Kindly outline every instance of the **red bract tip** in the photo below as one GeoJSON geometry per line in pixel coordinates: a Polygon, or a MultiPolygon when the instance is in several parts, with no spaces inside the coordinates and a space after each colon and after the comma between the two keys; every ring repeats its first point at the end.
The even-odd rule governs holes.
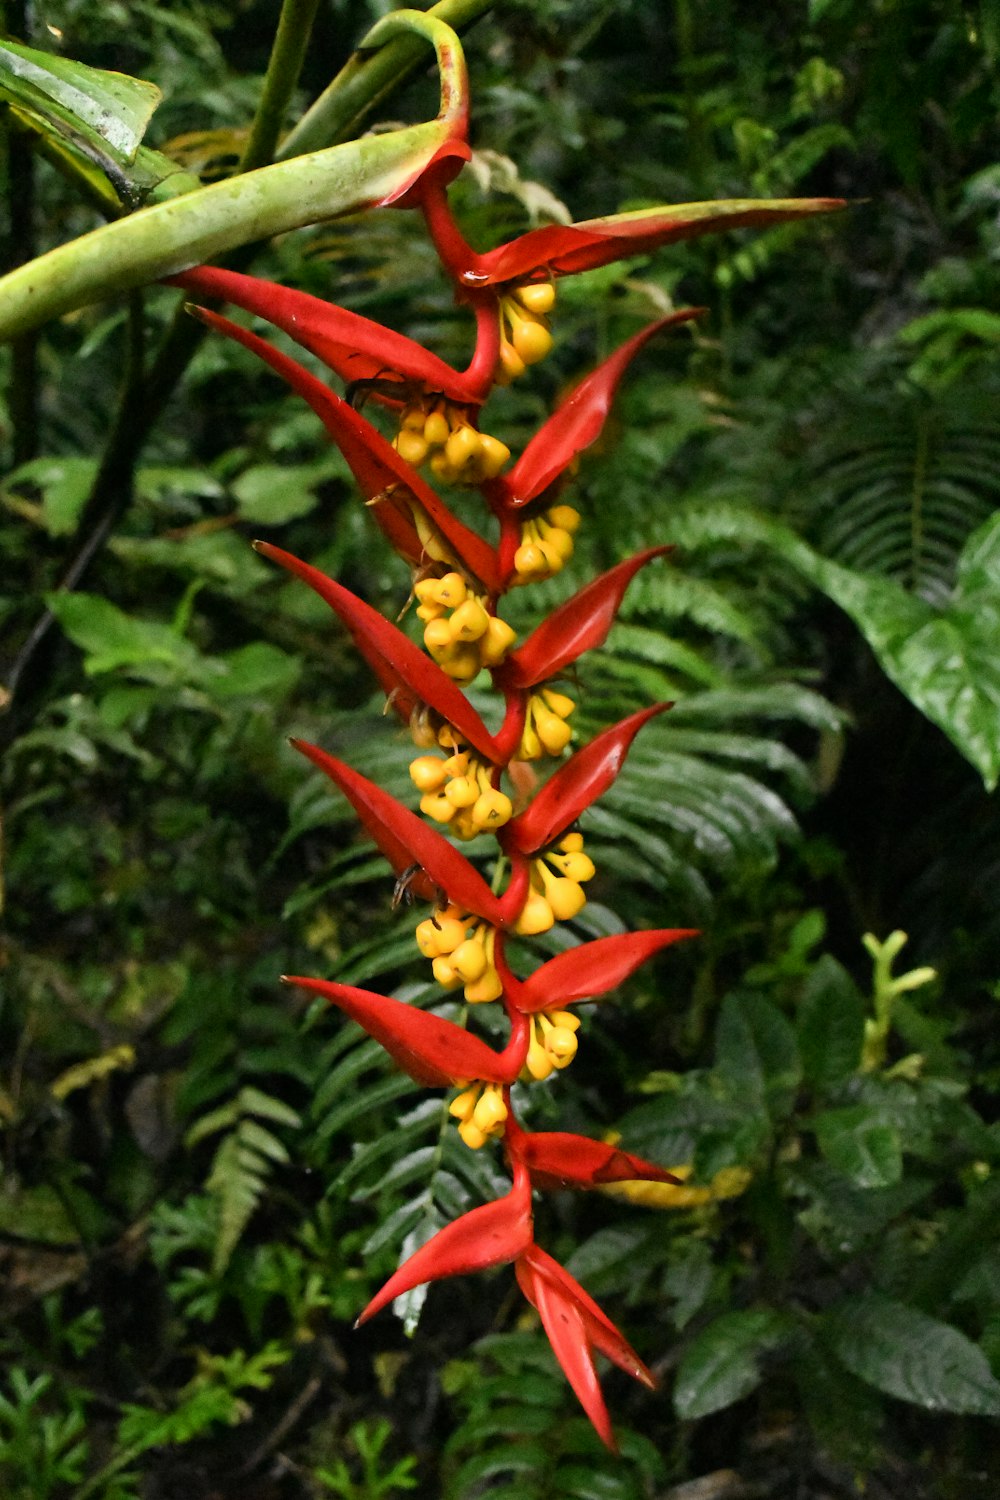
{"type": "Polygon", "coordinates": [[[362,1324],[400,1295],[426,1282],[483,1270],[515,1260],[531,1244],[532,1228],[530,1183],[525,1169],[516,1169],[513,1190],[503,1198],[472,1210],[446,1226],[403,1264],[369,1303],[357,1320],[356,1326],[362,1324]]]}
{"type": "Polygon", "coordinates": [[[506,507],[516,509],[528,504],[552,484],[576,456],[594,442],[601,433],[619,383],[630,361],[654,335],[666,328],[704,315],[705,308],[689,308],[672,314],[649,325],[631,338],[578,385],[530,441],[510,473],[496,482],[497,491],[506,507]]]}
{"type": "Polygon", "coordinates": [[[294,739],[290,742],[334,782],[351,803],[372,838],[398,874],[407,873],[416,865],[421,873],[410,880],[410,889],[421,898],[432,900],[442,890],[457,906],[499,926],[505,913],[497,898],[472,864],[440,834],[388,793],[351,768],[314,745],[294,739]]]}
{"type": "Polygon", "coordinates": [[[628,585],[638,570],[651,560],[673,551],[670,545],[661,545],[637,553],[601,575],[554,611],[503,664],[493,675],[503,688],[528,688],[557,675],[586,651],[600,646],[606,638],[628,585]]]}
{"type": "Polygon", "coordinates": [[[503,830],[501,838],[505,848],[531,855],[546,847],[612,785],[620,772],[635,736],[650,719],[672,706],[667,702],[641,710],[601,733],[575,754],[553,774],[526,809],[503,830]]]}
{"type": "Polygon", "coordinates": [[[595,1348],[630,1375],[652,1388],[656,1385],[655,1378],[618,1330],[579,1284],[556,1262],[535,1244],[531,1244],[516,1262],[517,1279],[525,1296],[537,1309],[557,1360],[601,1439],[615,1453],[617,1446],[594,1366],[591,1349],[595,1348]]]}
{"type": "Polygon", "coordinates": [[[314,409],[347,461],[379,525],[395,549],[414,566],[423,566],[428,558],[413,518],[413,507],[420,511],[457,561],[492,594],[501,588],[496,551],[455,517],[423,479],[367,420],[303,367],[248,330],[202,308],[191,309],[203,321],[251,350],[275,370],[314,409]]]}
{"type": "Polygon", "coordinates": [[[496,762],[499,755],[495,743],[479,716],[453,680],[406,636],[374,609],[345,588],[316,569],[271,544],[256,541],[255,549],[295,574],[317,592],[340,617],[369,661],[373,652],[379,656],[396,679],[455,728],[486,760],[496,762]]]}
{"type": "Polygon", "coordinates": [[[839,199],[791,199],[783,200],[724,200],[658,207],[602,217],[567,225],[549,225],[529,232],[515,240],[476,258],[476,284],[496,285],[525,278],[542,270],[556,276],[579,273],[670,244],[724,230],[745,227],[760,228],[841,209],[846,205],[839,199]]]}
{"type": "Polygon", "coordinates": [[[640,1180],[678,1184],[681,1180],[675,1174],[609,1144],[566,1132],[523,1132],[508,1122],[505,1140],[510,1159],[523,1163],[529,1170],[533,1186],[547,1190],[565,1188],[588,1189],[615,1182],[640,1180]]]}
{"type": "MultiPolygon", "coordinates": [[[[263,318],[322,360],[346,382],[375,380],[399,387],[386,393],[388,399],[404,402],[412,382],[462,403],[468,400],[466,385],[460,373],[414,341],[356,313],[299,290],[251,276],[204,265],[170,278],[168,283],[206,297],[217,298],[263,318]]],[[[376,389],[373,394],[378,398],[384,393],[376,389]]]]}
{"type": "Polygon", "coordinates": [[[334,982],[291,975],[285,981],[324,998],[357,1023],[390,1054],[402,1070],[427,1087],[450,1087],[462,1079],[498,1084],[510,1084],[523,1066],[529,1041],[529,1027],[515,1017],[510,1040],[503,1052],[498,1053],[459,1025],[390,997],[334,982]]]}
{"type": "Polygon", "coordinates": [[[616,988],[640,966],[660,950],[682,940],[700,935],[694,929],[662,929],[619,934],[594,940],[563,952],[547,962],[519,984],[516,993],[516,1006],[527,1013],[561,1008],[581,1000],[601,996],[616,988]]]}

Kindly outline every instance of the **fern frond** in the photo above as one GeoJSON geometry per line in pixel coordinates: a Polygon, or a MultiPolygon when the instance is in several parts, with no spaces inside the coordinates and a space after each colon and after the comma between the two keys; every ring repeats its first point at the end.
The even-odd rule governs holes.
{"type": "Polygon", "coordinates": [[[187,1131],[186,1144],[192,1146],[221,1130],[227,1131],[216,1151],[205,1187],[217,1205],[217,1226],[213,1255],[213,1272],[217,1277],[223,1273],[246,1227],[263,1197],[274,1164],[286,1164],[289,1158],[285,1146],[260,1120],[295,1128],[301,1125],[300,1116],[283,1102],[252,1086],[244,1086],[234,1099],[203,1116],[187,1131]]]}

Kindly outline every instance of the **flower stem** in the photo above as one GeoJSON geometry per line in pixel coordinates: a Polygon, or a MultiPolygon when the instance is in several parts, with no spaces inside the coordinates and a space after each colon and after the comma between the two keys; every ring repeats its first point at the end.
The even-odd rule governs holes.
{"type": "Polygon", "coordinates": [[[246,146],[239,165],[240,172],[250,171],[272,162],[280,135],[285,112],[299,78],[318,5],[318,0],[283,0],[281,11],[262,92],[246,146]]]}

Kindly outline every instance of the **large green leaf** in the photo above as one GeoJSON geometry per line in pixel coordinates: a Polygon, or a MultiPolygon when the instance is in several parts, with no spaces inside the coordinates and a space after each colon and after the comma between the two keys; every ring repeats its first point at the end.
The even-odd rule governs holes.
{"type": "Polygon", "coordinates": [[[976,1344],[955,1328],[903,1304],[878,1295],[871,1295],[835,1311],[828,1319],[827,1331],[833,1350],[844,1365],[865,1382],[886,1393],[927,1408],[969,1414],[1000,1415],[1000,1384],[992,1374],[985,1356],[976,1344]]]}
{"type": "Polygon", "coordinates": [[[704,1328],[689,1347],[681,1360],[674,1391],[674,1402],[678,1415],[687,1419],[700,1418],[731,1405],[755,1389],[763,1379],[758,1358],[782,1341],[789,1333],[788,1320],[774,1309],[764,1309],[728,1312],[704,1328]]]}
{"type": "Polygon", "coordinates": [[[702,518],[690,511],[674,520],[673,535],[685,546],[697,546],[723,539],[764,546],[778,553],[839,605],[856,622],[886,673],[921,712],[939,726],[981,775],[988,790],[993,790],[1000,779],[1000,600],[1000,509],[971,536],[960,558],[956,588],[948,606],[939,609],[910,594],[891,579],[851,571],[822,557],[786,527],[753,512],[718,506],[702,518]]]}
{"type": "Polygon", "coordinates": [[[829,955],[823,954],[811,971],[804,987],[801,1005],[797,1018],[797,1036],[805,1077],[812,1086],[823,1091],[834,1088],[857,1070],[860,1061],[864,1028],[864,1001],[846,970],[829,955]]]}
{"type": "Polygon", "coordinates": [[[0,41],[0,95],[44,121],[49,129],[68,140],[82,140],[94,150],[111,155],[123,167],[133,161],[152,114],[162,96],[156,84],[122,74],[104,71],[5,39],[0,41]]]}

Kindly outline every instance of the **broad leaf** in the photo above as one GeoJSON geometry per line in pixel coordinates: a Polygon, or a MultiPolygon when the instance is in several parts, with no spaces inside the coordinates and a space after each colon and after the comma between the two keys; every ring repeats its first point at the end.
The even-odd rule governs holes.
{"type": "Polygon", "coordinates": [[[889,578],[854,572],[821,556],[787,528],[761,515],[715,507],[706,523],[692,512],[675,520],[674,533],[680,545],[723,538],[767,547],[777,552],[850,615],[867,640],[885,672],[918,709],[941,728],[979,772],[989,791],[1000,782],[1000,655],[995,647],[1000,635],[1000,511],[971,535],[960,558],[956,590],[947,608],[939,609],[911,594],[889,578]]]}
{"type": "Polygon", "coordinates": [[[704,1328],[685,1352],[679,1367],[674,1392],[674,1404],[679,1416],[689,1420],[703,1417],[731,1405],[753,1391],[761,1382],[760,1356],[772,1349],[787,1336],[789,1328],[782,1315],[771,1309],[728,1312],[704,1328]]]}
{"type": "Polygon", "coordinates": [[[829,1162],[859,1188],[882,1188],[894,1186],[902,1177],[902,1146],[899,1129],[876,1108],[866,1104],[859,1104],[836,1110],[828,1111],[815,1118],[815,1129],[820,1150],[829,1162]]]}
{"type": "Polygon", "coordinates": [[[830,956],[823,954],[810,973],[805,985],[797,1021],[797,1037],[805,1077],[812,1086],[822,1091],[830,1090],[851,1076],[858,1069],[863,1041],[865,1009],[863,999],[845,969],[830,956]]]}
{"type": "Polygon", "coordinates": [[[155,84],[123,74],[101,70],[3,38],[0,42],[0,96],[45,120],[51,130],[73,141],[83,138],[93,149],[109,155],[122,166],[132,163],[151,116],[163,95],[155,84]]]}
{"type": "Polygon", "coordinates": [[[732,1096],[766,1109],[772,1120],[782,1119],[792,1107],[801,1076],[801,1067],[793,1031],[785,1017],[768,1001],[757,995],[728,995],[723,1003],[716,1033],[716,1069],[728,1084],[732,1096]]]}
{"type": "Polygon", "coordinates": [[[875,1294],[846,1304],[829,1317],[826,1331],[835,1354],[850,1371],[868,1384],[888,1394],[929,1409],[980,1415],[1000,1416],[1000,1382],[993,1376],[984,1353],[958,1329],[898,1302],[875,1294]]]}

